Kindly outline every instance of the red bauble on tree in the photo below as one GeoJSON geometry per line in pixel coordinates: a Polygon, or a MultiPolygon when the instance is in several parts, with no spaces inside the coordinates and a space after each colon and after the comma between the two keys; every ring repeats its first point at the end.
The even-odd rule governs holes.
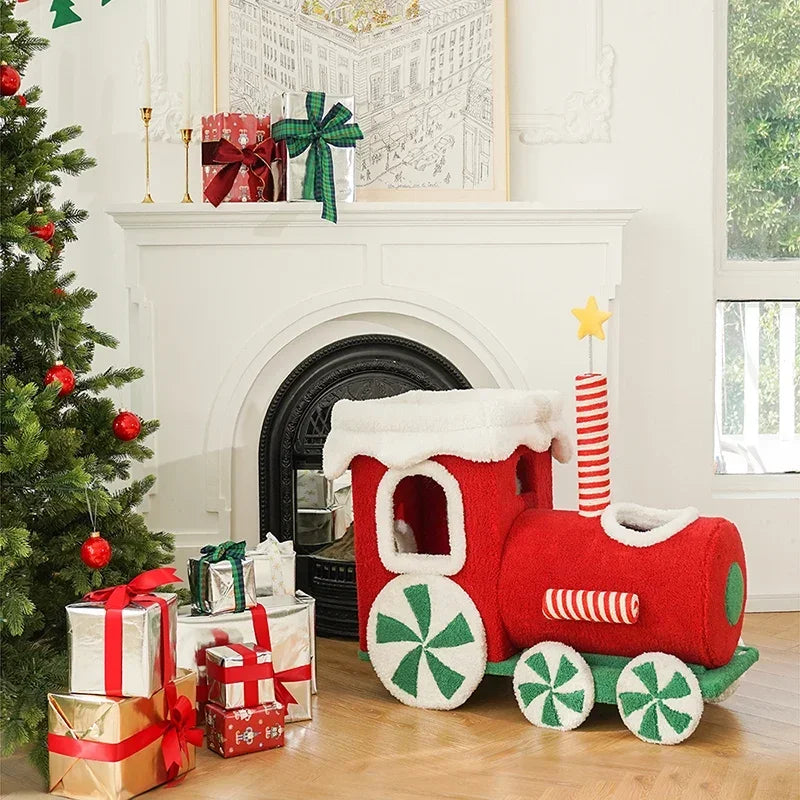
{"type": "Polygon", "coordinates": [[[25,96],[21,94],[16,97],[19,106],[24,108],[27,104],[27,100],[25,96]]]}
{"type": "Polygon", "coordinates": [[[118,415],[113,419],[112,428],[115,437],[122,441],[130,441],[138,437],[141,430],[141,423],[139,417],[135,414],[124,409],[122,409],[118,415]]]}
{"type": "Polygon", "coordinates": [[[21,78],[19,72],[13,67],[4,62],[0,62],[0,93],[3,96],[10,96],[16,94],[21,85],[21,78]]]}
{"type": "MultiPolygon", "coordinates": [[[[46,242],[50,240],[54,236],[56,228],[54,222],[50,221],[41,226],[30,226],[29,231],[34,235],[46,242]]],[[[44,209],[38,206],[36,209],[36,214],[42,214],[44,209]]]]}
{"type": "Polygon", "coordinates": [[[93,531],[90,535],[84,542],[81,548],[81,559],[87,566],[93,569],[100,569],[105,567],[109,562],[111,558],[112,552],[111,546],[107,540],[103,538],[99,532],[93,531]]]}
{"type": "Polygon", "coordinates": [[[75,384],[75,378],[74,374],[70,368],[64,365],[62,361],[57,361],[47,372],[44,379],[45,386],[55,381],[61,382],[61,388],[59,392],[59,396],[64,396],[68,395],[74,390],[75,384]]]}

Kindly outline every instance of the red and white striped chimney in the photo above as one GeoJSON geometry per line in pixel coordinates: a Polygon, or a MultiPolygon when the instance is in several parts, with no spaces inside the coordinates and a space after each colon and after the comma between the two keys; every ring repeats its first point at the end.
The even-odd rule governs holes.
{"type": "Polygon", "coordinates": [[[580,515],[588,517],[599,516],[610,503],[611,487],[607,379],[605,375],[593,373],[576,376],[575,383],[577,430],[578,505],[580,515]]]}

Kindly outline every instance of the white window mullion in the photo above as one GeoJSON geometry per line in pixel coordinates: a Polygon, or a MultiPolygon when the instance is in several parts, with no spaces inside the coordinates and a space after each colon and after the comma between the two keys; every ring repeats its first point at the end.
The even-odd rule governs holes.
{"type": "Polygon", "coordinates": [[[759,432],[759,331],[760,303],[745,303],[744,308],[744,350],[743,431],[745,442],[749,445],[756,444],[759,432]]]}
{"type": "Polygon", "coordinates": [[[780,306],[779,319],[779,436],[781,440],[786,441],[794,438],[795,426],[795,396],[796,386],[795,381],[796,313],[797,305],[793,302],[782,302],[780,306]]]}

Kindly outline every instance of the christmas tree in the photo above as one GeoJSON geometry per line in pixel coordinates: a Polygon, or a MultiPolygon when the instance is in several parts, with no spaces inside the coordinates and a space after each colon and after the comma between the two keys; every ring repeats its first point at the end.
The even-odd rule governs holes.
{"type": "MultiPolygon", "coordinates": [[[[0,60],[4,61],[0,115],[0,403],[3,436],[0,442],[0,501],[3,509],[0,533],[0,646],[3,650],[0,677],[0,722],[5,753],[32,742],[31,757],[40,768],[46,768],[46,692],[64,689],[67,681],[66,606],[97,586],[125,583],[141,572],[171,562],[172,536],[149,532],[136,509],[155,479],[130,480],[131,461],[143,461],[153,455],[142,441],[158,427],[155,421],[141,421],[129,414],[123,420],[129,427],[112,427],[118,411],[111,399],[100,395],[110,387],[119,388],[142,376],[141,370],[131,367],[90,374],[95,346],[116,347],[116,340],[83,319],[97,295],[86,288],[73,287],[74,273],[62,270],[65,245],[76,239],[75,228],[87,215],[68,201],[56,207],[54,195],[62,174],[77,175],[95,164],[82,150],[63,147],[81,134],[77,125],[45,134],[46,111],[39,104],[40,88],[28,87],[19,95],[17,72],[23,73],[32,55],[49,45],[13,16],[14,3],[4,0],[0,4],[0,60]],[[96,528],[111,546],[110,564],[101,569],[90,569],[81,558],[82,545],[96,528]],[[57,359],[63,362],[51,384],[45,386],[45,377],[57,359]]],[[[102,540],[90,537],[91,555],[103,562],[102,540]]]]}

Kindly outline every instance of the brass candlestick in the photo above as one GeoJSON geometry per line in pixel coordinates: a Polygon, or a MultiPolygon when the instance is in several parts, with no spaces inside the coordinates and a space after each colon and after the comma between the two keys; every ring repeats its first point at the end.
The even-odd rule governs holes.
{"type": "Polygon", "coordinates": [[[142,203],[152,203],[154,202],[150,194],[150,153],[149,130],[149,126],[152,115],[152,107],[142,107],[140,110],[143,123],[145,127],[145,157],[146,185],[145,194],[142,203]]]}
{"type": "Polygon", "coordinates": [[[193,201],[189,193],[189,147],[192,137],[192,128],[181,128],[180,130],[185,149],[185,193],[181,203],[192,203],[193,201]]]}

